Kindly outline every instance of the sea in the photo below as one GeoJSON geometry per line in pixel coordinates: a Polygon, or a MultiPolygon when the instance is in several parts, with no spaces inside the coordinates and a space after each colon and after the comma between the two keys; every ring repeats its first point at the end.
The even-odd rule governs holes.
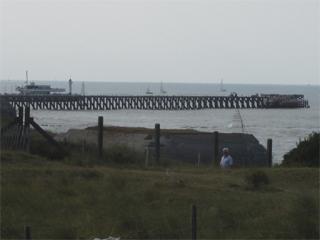
{"type": "MultiPolygon", "coordinates": [[[[285,153],[296,147],[297,143],[306,138],[313,132],[319,132],[319,85],[290,85],[234,84],[224,84],[225,92],[219,92],[220,83],[171,83],[163,82],[163,87],[167,95],[184,96],[227,96],[234,92],[239,96],[250,96],[256,94],[303,94],[305,99],[309,101],[310,108],[282,109],[239,109],[243,122],[248,133],[254,135],[261,144],[266,147],[268,139],[272,139],[273,149],[273,164],[281,163],[285,153]]],[[[160,124],[160,129],[192,129],[204,132],[212,132],[217,131],[223,133],[233,132],[231,126],[236,109],[213,109],[191,110],[138,110],[134,109],[108,110],[99,111],[95,110],[78,110],[74,111],[60,110],[31,110],[30,114],[43,129],[58,133],[66,132],[70,129],[84,129],[90,126],[98,126],[98,117],[102,116],[105,126],[137,127],[154,128],[156,123],[160,124]]],[[[148,87],[154,95],[160,95],[160,87],[161,83],[131,82],[87,82],[73,81],[70,90],[69,81],[36,81],[37,85],[49,85],[53,88],[66,88],[66,93],[92,95],[145,95],[148,87]]],[[[25,86],[25,80],[1,80],[1,94],[19,94],[15,90],[15,86],[25,86]]],[[[232,156],[232,148],[229,152],[232,156]]]]}

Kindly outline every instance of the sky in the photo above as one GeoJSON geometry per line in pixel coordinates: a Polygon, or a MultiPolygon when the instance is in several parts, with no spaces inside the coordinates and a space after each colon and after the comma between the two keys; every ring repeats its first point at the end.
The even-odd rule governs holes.
{"type": "Polygon", "coordinates": [[[223,77],[223,83],[252,84],[319,84],[319,9],[319,1],[208,1],[102,1],[78,1],[74,0],[62,1],[9,1],[1,0],[0,6],[1,12],[1,66],[0,79],[25,80],[27,70],[29,80],[67,80],[71,77],[73,81],[116,82],[159,82],[198,83],[219,83],[223,77]]]}

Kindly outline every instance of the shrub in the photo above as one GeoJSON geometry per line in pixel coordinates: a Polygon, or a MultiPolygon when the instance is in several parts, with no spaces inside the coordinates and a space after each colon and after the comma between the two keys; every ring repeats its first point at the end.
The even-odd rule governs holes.
{"type": "Polygon", "coordinates": [[[306,138],[298,143],[296,148],[293,149],[284,155],[284,158],[282,162],[281,166],[288,167],[319,167],[319,132],[313,132],[306,138]]]}
{"type": "Polygon", "coordinates": [[[246,187],[247,189],[256,190],[264,188],[264,187],[270,183],[270,179],[269,177],[264,171],[260,170],[257,170],[253,172],[247,172],[244,178],[245,179],[246,187]]]}
{"type": "Polygon", "coordinates": [[[125,145],[119,144],[114,144],[114,145],[108,148],[107,150],[107,154],[108,154],[106,158],[108,158],[109,157],[114,163],[119,165],[128,164],[141,164],[142,155],[139,154],[136,150],[125,145]]]}

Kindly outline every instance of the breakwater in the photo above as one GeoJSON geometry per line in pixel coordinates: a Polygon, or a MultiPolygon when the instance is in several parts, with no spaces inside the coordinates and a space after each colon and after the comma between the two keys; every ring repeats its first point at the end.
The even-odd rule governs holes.
{"type": "Polygon", "coordinates": [[[28,106],[32,109],[37,110],[41,109],[48,110],[112,110],[123,109],[168,110],[194,110],[198,109],[241,108],[299,108],[308,107],[308,101],[304,99],[304,95],[263,95],[259,96],[255,95],[251,96],[238,96],[234,95],[228,96],[165,96],[161,95],[157,96],[103,96],[62,95],[58,94],[54,95],[2,95],[0,98],[8,102],[15,108],[28,106]]]}

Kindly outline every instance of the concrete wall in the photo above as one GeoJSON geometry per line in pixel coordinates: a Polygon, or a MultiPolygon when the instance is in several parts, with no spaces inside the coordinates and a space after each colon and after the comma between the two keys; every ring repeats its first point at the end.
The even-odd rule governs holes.
{"type": "MultiPolygon", "coordinates": [[[[213,163],[214,153],[214,135],[205,133],[206,134],[181,134],[161,136],[160,141],[161,144],[160,151],[161,156],[177,159],[192,163],[198,163],[198,155],[201,151],[201,163],[209,164],[213,163]]],[[[247,159],[247,166],[250,167],[258,167],[256,166],[265,167],[266,165],[266,148],[260,144],[258,140],[251,134],[247,134],[235,133],[231,134],[227,133],[218,133],[218,165],[222,156],[222,149],[226,147],[229,149],[230,154],[233,158],[234,162],[234,167],[244,167],[245,163],[245,159],[247,159]]],[[[154,142],[150,141],[149,148],[150,154],[153,154],[154,148],[154,142]]]]}

